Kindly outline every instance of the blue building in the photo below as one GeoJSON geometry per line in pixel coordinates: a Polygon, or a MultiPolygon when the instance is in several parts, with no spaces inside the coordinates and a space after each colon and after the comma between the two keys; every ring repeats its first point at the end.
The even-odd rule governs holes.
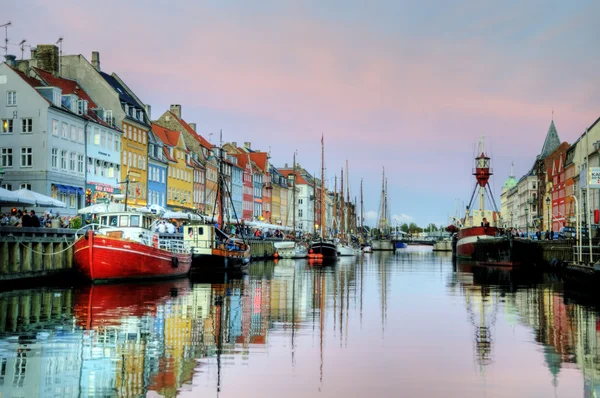
{"type": "Polygon", "coordinates": [[[148,207],[154,204],[166,208],[167,192],[167,160],[165,155],[164,144],[154,133],[153,131],[150,131],[148,137],[148,194],[148,207]]]}
{"type": "Polygon", "coordinates": [[[228,160],[232,163],[231,172],[231,194],[233,205],[233,211],[229,213],[236,216],[240,221],[242,219],[243,205],[243,169],[237,163],[238,159],[234,156],[228,156],[228,160]]]}

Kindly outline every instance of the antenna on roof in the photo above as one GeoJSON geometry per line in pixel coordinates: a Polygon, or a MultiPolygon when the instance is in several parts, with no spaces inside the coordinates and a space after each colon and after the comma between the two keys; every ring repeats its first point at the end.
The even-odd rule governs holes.
{"type": "Polygon", "coordinates": [[[64,37],[60,36],[56,43],[57,44],[59,45],[59,69],[58,74],[60,77],[62,70],[62,48],[63,38],[64,37]]]}
{"type": "Polygon", "coordinates": [[[213,133],[209,133],[209,142],[213,141],[212,140],[213,133]]]}
{"type": "Polygon", "coordinates": [[[0,28],[3,27],[5,28],[5,38],[4,43],[5,41],[5,46],[1,47],[0,48],[3,48],[5,51],[5,55],[8,55],[8,40],[9,42],[8,35],[8,27],[12,25],[13,24],[9,21],[8,23],[1,25],[0,24],[0,28]]]}
{"type": "Polygon", "coordinates": [[[30,45],[26,44],[26,39],[24,39],[19,43],[22,55],[21,56],[21,60],[23,60],[24,56],[24,51],[25,47],[31,47],[30,45]]]}

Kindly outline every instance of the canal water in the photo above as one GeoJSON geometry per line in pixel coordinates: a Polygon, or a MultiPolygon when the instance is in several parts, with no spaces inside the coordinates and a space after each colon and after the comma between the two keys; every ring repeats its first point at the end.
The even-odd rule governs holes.
{"type": "Polygon", "coordinates": [[[585,295],[569,291],[570,287],[552,275],[528,275],[453,263],[449,253],[433,253],[430,247],[413,247],[393,253],[368,253],[356,259],[344,258],[331,267],[314,267],[306,261],[283,260],[253,263],[245,276],[226,278],[222,276],[193,280],[183,279],[161,283],[64,287],[44,287],[0,292],[0,397],[142,397],[289,397],[552,397],[591,397],[600,392],[600,358],[598,348],[600,321],[594,307],[586,303],[585,295]]]}

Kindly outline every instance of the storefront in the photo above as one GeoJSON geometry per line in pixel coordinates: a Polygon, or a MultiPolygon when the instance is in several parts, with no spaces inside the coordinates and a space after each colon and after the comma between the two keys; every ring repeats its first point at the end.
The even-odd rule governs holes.
{"type": "Polygon", "coordinates": [[[98,203],[98,199],[108,199],[112,202],[112,196],[116,194],[120,194],[121,192],[120,188],[112,186],[107,184],[97,183],[86,183],[85,200],[85,205],[88,206],[98,203]]]}

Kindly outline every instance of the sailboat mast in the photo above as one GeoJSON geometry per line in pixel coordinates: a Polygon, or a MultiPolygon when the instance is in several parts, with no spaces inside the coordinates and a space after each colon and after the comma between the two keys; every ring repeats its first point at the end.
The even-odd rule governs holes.
{"type": "Polygon", "coordinates": [[[382,183],[381,204],[381,210],[379,223],[378,227],[381,231],[383,234],[383,230],[385,225],[386,204],[385,203],[385,170],[383,167],[382,178],[382,183]]]}
{"type": "Polygon", "coordinates": [[[337,217],[338,219],[337,208],[337,200],[338,202],[337,195],[338,197],[337,188],[337,176],[334,176],[334,202],[332,214],[333,216],[332,225],[334,238],[337,234],[338,226],[337,217]]]}
{"type": "Polygon", "coordinates": [[[296,153],[294,150],[293,163],[293,180],[292,184],[293,190],[293,216],[292,220],[293,226],[293,236],[295,240],[296,238],[296,201],[297,203],[296,194],[296,153]]]}
{"type": "Polygon", "coordinates": [[[363,180],[361,177],[360,194],[360,205],[361,207],[360,220],[361,234],[364,234],[364,223],[363,225],[364,219],[364,212],[363,193],[363,180]]]}
{"type": "Polygon", "coordinates": [[[344,209],[346,220],[345,224],[347,232],[351,229],[350,214],[350,186],[349,177],[348,164],[348,160],[346,160],[346,199],[345,204],[346,202],[346,208],[344,209]]]}
{"type": "Polygon", "coordinates": [[[322,141],[321,139],[322,147],[322,159],[321,182],[321,237],[322,239],[324,236],[324,232],[326,224],[326,219],[325,212],[326,208],[325,203],[325,187],[324,164],[324,137],[322,134],[322,141]]]}
{"type": "Polygon", "coordinates": [[[341,230],[340,237],[343,241],[344,238],[346,224],[345,226],[345,214],[344,210],[345,208],[344,193],[343,195],[344,189],[344,172],[342,167],[341,174],[341,187],[340,200],[341,204],[340,209],[340,228],[341,230]]]}
{"type": "Polygon", "coordinates": [[[221,146],[218,148],[219,152],[219,162],[217,183],[217,195],[219,206],[219,212],[218,221],[219,227],[223,229],[224,215],[223,187],[224,183],[223,157],[222,140],[222,129],[220,132],[220,142],[221,146]]]}

